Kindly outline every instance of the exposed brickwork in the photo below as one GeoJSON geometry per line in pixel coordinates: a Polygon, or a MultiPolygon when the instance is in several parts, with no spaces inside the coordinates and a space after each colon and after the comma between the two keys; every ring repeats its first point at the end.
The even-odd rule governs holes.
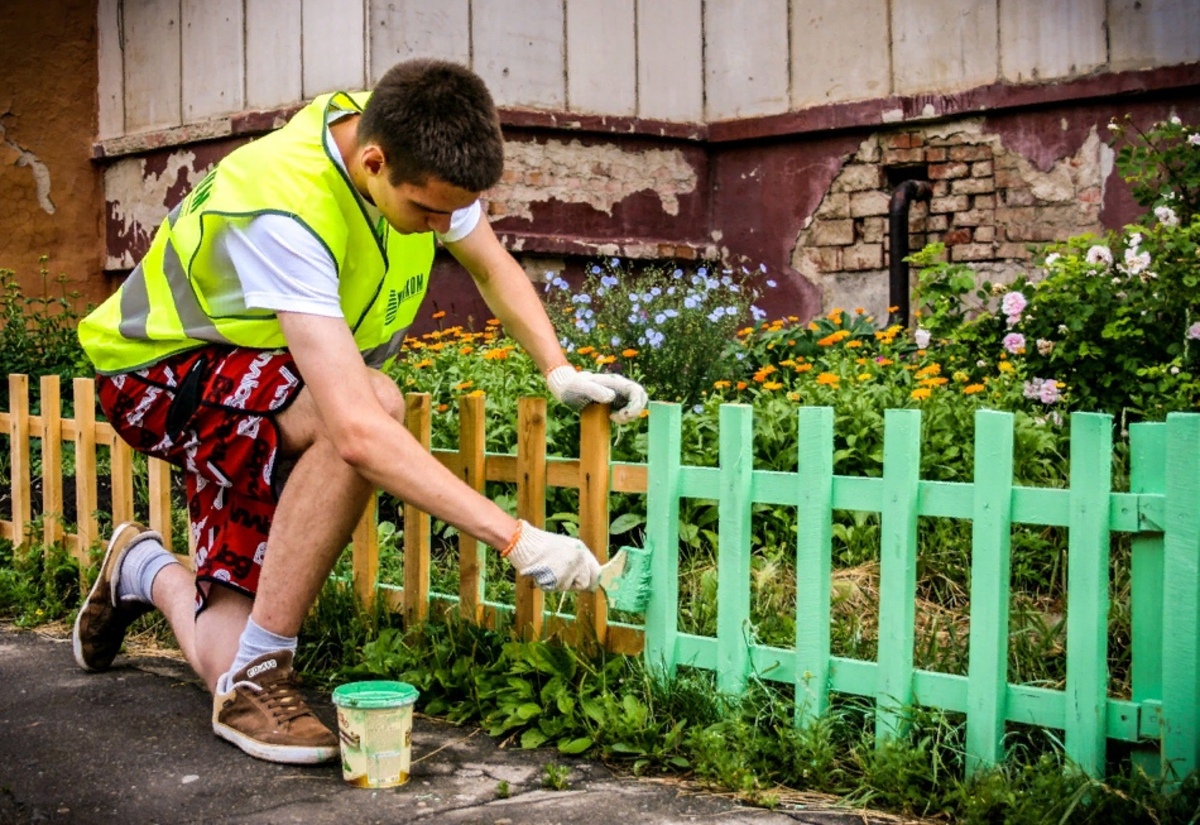
{"type": "Polygon", "coordinates": [[[889,171],[907,171],[924,166],[934,194],[929,204],[915,203],[910,212],[910,245],[915,251],[928,242],[944,242],[950,261],[965,262],[993,278],[1003,278],[1031,268],[1032,246],[1086,232],[1101,232],[1100,211],[1107,168],[1111,165],[1111,152],[1093,131],[1075,155],[1060,160],[1046,171],[1003,145],[998,135],[985,133],[980,120],[974,120],[871,136],[846,162],[804,230],[800,232],[793,253],[793,266],[822,289],[825,306],[864,306],[882,316],[887,302],[889,171]]]}

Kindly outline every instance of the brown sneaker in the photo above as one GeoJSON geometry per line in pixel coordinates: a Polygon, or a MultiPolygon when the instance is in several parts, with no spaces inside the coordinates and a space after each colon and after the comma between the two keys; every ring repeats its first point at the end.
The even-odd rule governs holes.
{"type": "Polygon", "coordinates": [[[130,549],[145,540],[163,541],[160,534],[135,523],[123,523],[115,529],[104,556],[96,580],[78,613],[73,632],[74,657],[80,667],[88,671],[99,671],[109,668],[122,645],[127,628],[137,618],[153,609],[153,605],[140,602],[120,601],[117,596],[121,564],[130,549]]]}
{"type": "Polygon", "coordinates": [[[288,650],[261,655],[232,677],[232,688],[227,692],[214,694],[213,730],[216,735],[233,743],[250,755],[267,761],[297,764],[315,764],[333,759],[339,752],[339,743],[333,732],[318,720],[303,700],[292,668],[294,655],[288,650]]]}

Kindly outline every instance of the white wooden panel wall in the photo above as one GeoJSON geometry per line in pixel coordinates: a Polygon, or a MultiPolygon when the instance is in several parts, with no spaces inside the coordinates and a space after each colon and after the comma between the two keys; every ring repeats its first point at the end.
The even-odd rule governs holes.
{"type": "Polygon", "coordinates": [[[369,79],[372,86],[396,63],[414,57],[438,58],[469,65],[471,33],[470,16],[470,0],[371,0],[368,10],[370,56],[369,79]]]}
{"type": "Polygon", "coordinates": [[[180,126],[242,109],[287,106],[333,89],[366,89],[397,61],[413,56],[442,57],[471,65],[489,84],[499,105],[689,122],[753,116],[853,100],[954,90],[997,82],[1051,81],[1106,70],[1138,69],[1200,61],[1200,0],[728,0],[97,0],[100,138],[180,126]]]}
{"type": "Polygon", "coordinates": [[[184,122],[192,122],[243,110],[244,33],[243,0],[182,0],[182,114],[184,122]]]}
{"type": "Polygon", "coordinates": [[[1103,65],[1107,57],[1105,25],[1105,0],[1072,0],[1068,3],[1043,3],[1038,0],[999,0],[999,17],[1001,72],[1003,79],[1013,82],[1026,82],[1041,79],[1086,74],[1103,65]]]}
{"type": "Polygon", "coordinates": [[[562,0],[487,0],[472,4],[474,70],[485,80],[497,101],[512,106],[551,109],[562,109],[565,105],[565,32],[562,0]]]}
{"type": "Polygon", "coordinates": [[[733,0],[709,0],[704,7],[706,120],[718,120],[786,112],[789,107],[789,4],[788,0],[757,0],[753,4],[733,0]]]}
{"type": "Polygon", "coordinates": [[[123,4],[124,55],[125,128],[129,133],[177,126],[181,124],[181,76],[180,0],[137,0],[123,4]]]}
{"type": "Polygon", "coordinates": [[[99,0],[97,7],[98,55],[98,135],[101,139],[120,136],[125,134],[122,32],[120,0],[99,0]]]}
{"type": "Polygon", "coordinates": [[[1111,0],[1109,7],[1110,62],[1116,70],[1141,68],[1200,60],[1200,4],[1195,0],[1111,0]]]}
{"type": "Polygon", "coordinates": [[[703,32],[701,0],[637,0],[637,38],[639,115],[644,118],[696,122],[703,119],[703,32]]]}
{"type": "Polygon", "coordinates": [[[360,90],[366,87],[365,10],[362,0],[302,0],[302,80],[304,98],[309,99],[326,92],[360,90]]]}
{"type": "Polygon", "coordinates": [[[634,0],[569,0],[566,6],[567,48],[567,102],[571,111],[623,116],[637,115],[636,22],[634,0]]]}
{"type": "Polygon", "coordinates": [[[792,108],[796,109],[842,101],[884,97],[891,93],[888,0],[806,0],[793,4],[791,45],[792,108]]]}
{"type": "Polygon", "coordinates": [[[247,107],[253,109],[267,109],[299,101],[302,97],[301,50],[301,35],[302,15],[301,0],[245,0],[245,94],[247,107]]]}
{"type": "Polygon", "coordinates": [[[899,94],[912,94],[929,90],[952,91],[995,82],[998,76],[998,17],[995,2],[976,2],[972,0],[924,0],[920,3],[898,2],[892,6],[892,70],[894,91],[899,94]]]}

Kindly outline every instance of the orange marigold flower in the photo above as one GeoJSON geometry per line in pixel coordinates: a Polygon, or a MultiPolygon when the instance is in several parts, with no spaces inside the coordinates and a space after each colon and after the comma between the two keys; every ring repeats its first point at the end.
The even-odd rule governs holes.
{"type": "Polygon", "coordinates": [[[818,384],[831,385],[835,385],[839,383],[840,377],[833,373],[827,372],[823,372],[818,375],[817,380],[818,384]]]}
{"type": "Polygon", "coordinates": [[[885,357],[883,358],[877,359],[877,363],[881,366],[886,366],[894,364],[894,360],[885,357]]]}
{"type": "Polygon", "coordinates": [[[470,397],[480,397],[486,395],[482,389],[477,389],[466,394],[470,397]]]}
{"type": "Polygon", "coordinates": [[[862,340],[855,339],[847,342],[846,345],[847,348],[858,348],[863,346],[862,340]]]}
{"type": "Polygon", "coordinates": [[[805,363],[797,366],[795,370],[799,373],[809,372],[813,367],[812,364],[805,363]]]}
{"type": "Polygon", "coordinates": [[[491,318],[486,321],[486,326],[499,326],[501,322],[496,318],[491,318]]]}
{"type": "Polygon", "coordinates": [[[935,377],[929,378],[920,379],[919,382],[922,386],[931,387],[943,385],[948,383],[948,379],[944,377],[935,377]]]}
{"type": "Polygon", "coordinates": [[[854,311],[856,315],[861,315],[865,313],[865,308],[861,307],[857,307],[854,311]]]}
{"type": "Polygon", "coordinates": [[[978,383],[966,385],[963,389],[963,394],[973,394],[984,391],[985,387],[983,384],[976,384],[978,383]]]}
{"type": "Polygon", "coordinates": [[[746,389],[748,385],[746,381],[738,381],[735,388],[739,391],[746,389]]]}
{"type": "Polygon", "coordinates": [[[460,348],[459,353],[463,355],[468,355],[474,351],[474,348],[470,346],[464,346],[460,348]]]}
{"type": "Polygon", "coordinates": [[[460,391],[469,387],[473,385],[473,381],[468,380],[455,384],[454,387],[455,389],[460,391]]]}
{"type": "Polygon", "coordinates": [[[434,319],[440,319],[446,316],[446,311],[438,311],[433,313],[431,317],[434,319]]]}
{"type": "Polygon", "coordinates": [[[713,387],[719,389],[723,389],[728,388],[731,384],[731,382],[727,380],[719,380],[714,382],[713,387]]]}
{"type": "Polygon", "coordinates": [[[421,369],[430,366],[434,363],[432,359],[427,358],[419,361],[414,364],[414,369],[421,369]]]}
{"type": "Polygon", "coordinates": [[[437,410],[439,412],[446,412],[449,408],[448,404],[443,403],[438,405],[437,410]]]}
{"type": "Polygon", "coordinates": [[[445,348],[445,343],[440,341],[436,343],[429,346],[429,349],[439,352],[445,348]]]}
{"type": "Polygon", "coordinates": [[[492,361],[507,359],[512,350],[512,347],[499,347],[487,351],[483,353],[483,359],[492,361]]]}
{"type": "Polygon", "coordinates": [[[632,348],[626,348],[621,353],[622,357],[627,358],[634,358],[639,354],[639,350],[632,348]]]}
{"type": "Polygon", "coordinates": [[[931,389],[922,387],[915,389],[911,392],[911,396],[913,399],[920,400],[928,399],[931,394],[931,389]]]}
{"type": "Polygon", "coordinates": [[[598,355],[595,360],[596,364],[601,365],[606,365],[615,362],[616,357],[612,355],[598,355]]]}
{"type": "Polygon", "coordinates": [[[898,311],[899,307],[898,305],[896,306],[890,306],[886,309],[890,313],[894,313],[898,311]]]}
{"type": "Polygon", "coordinates": [[[940,375],[941,371],[941,366],[935,362],[920,369],[914,374],[916,378],[923,378],[929,376],[933,376],[940,375]]]}
{"type": "Polygon", "coordinates": [[[577,351],[579,355],[587,355],[593,353],[596,349],[590,345],[579,348],[577,351]]]}
{"type": "Polygon", "coordinates": [[[812,331],[817,331],[820,327],[814,322],[809,322],[807,328],[812,331]]]}
{"type": "Polygon", "coordinates": [[[788,392],[786,397],[790,400],[794,402],[800,401],[800,396],[798,392],[788,392]]]}

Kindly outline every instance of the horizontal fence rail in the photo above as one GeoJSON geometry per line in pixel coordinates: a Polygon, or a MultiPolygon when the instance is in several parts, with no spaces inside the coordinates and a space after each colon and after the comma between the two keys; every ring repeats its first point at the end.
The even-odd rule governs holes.
{"type": "MultiPolygon", "coordinates": [[[[430,590],[432,534],[430,516],[404,506],[403,587],[379,583],[380,551],[375,501],[354,530],[352,588],[367,605],[379,599],[413,623],[426,620],[433,611],[456,610],[466,621],[513,628],[525,638],[557,637],[573,644],[602,644],[608,651],[643,655],[651,668],[669,677],[681,666],[712,670],[721,692],[741,694],[753,678],[795,685],[796,724],[808,724],[826,712],[833,694],[855,694],[875,701],[877,740],[882,743],[904,731],[904,708],[912,704],[965,714],[968,769],[999,763],[1007,724],[1022,723],[1063,731],[1067,756],[1092,775],[1103,774],[1108,739],[1158,744],[1158,768],[1182,777],[1200,764],[1200,415],[1172,414],[1166,422],[1131,425],[1131,490],[1112,491],[1112,419],[1105,414],[1072,414],[1069,487],[1061,490],[1013,484],[1013,418],[1008,412],[977,412],[974,479],[969,483],[921,480],[920,410],[886,411],[883,469],[881,478],[835,475],[833,412],[827,408],[799,408],[796,472],[755,470],[752,408],[725,404],[720,411],[719,467],[682,465],[681,407],[652,403],[646,464],[611,462],[608,418],[599,406],[583,412],[578,459],[547,457],[545,399],[519,400],[516,455],[487,454],[483,397],[460,398],[458,449],[431,452],[476,491],[493,481],[515,484],[517,515],[544,526],[547,489],[565,487],[579,490],[579,534],[602,562],[608,555],[610,494],[646,493],[646,544],[650,551],[650,595],[643,626],[609,621],[603,596],[580,593],[573,616],[552,611],[532,582],[518,575],[512,605],[485,599],[488,548],[468,536],[458,536],[459,593],[437,593],[430,590]],[[1066,682],[1063,690],[1008,682],[1011,537],[1014,525],[1055,526],[1068,531],[1066,682]],[[971,522],[970,653],[965,677],[914,667],[917,525],[922,516],[971,522]],[[875,662],[834,655],[831,648],[832,530],[835,509],[875,512],[880,518],[879,649],[875,662]],[[751,620],[751,518],[756,503],[796,508],[796,635],[792,648],[758,644],[751,620]],[[718,501],[717,617],[715,637],[679,631],[679,503],[690,498],[718,501]],[[1108,695],[1109,540],[1112,532],[1132,534],[1132,697],[1126,700],[1108,695]]],[[[9,436],[12,518],[0,522],[0,534],[20,552],[27,543],[64,544],[85,567],[102,539],[97,532],[99,450],[107,456],[113,523],[135,517],[133,453],[96,414],[94,384],[89,378],[72,381],[73,418],[63,418],[58,378],[41,378],[39,414],[31,414],[28,378],[9,375],[10,411],[0,414],[0,429],[9,436]],[[73,453],[76,521],[73,533],[63,520],[65,446],[73,453]],[[40,441],[41,532],[32,533],[34,441],[40,441]]],[[[150,458],[145,475],[149,523],[184,560],[184,545],[172,537],[171,466],[150,458]]],[[[432,411],[429,395],[408,394],[407,427],[429,449],[432,411]]]]}

